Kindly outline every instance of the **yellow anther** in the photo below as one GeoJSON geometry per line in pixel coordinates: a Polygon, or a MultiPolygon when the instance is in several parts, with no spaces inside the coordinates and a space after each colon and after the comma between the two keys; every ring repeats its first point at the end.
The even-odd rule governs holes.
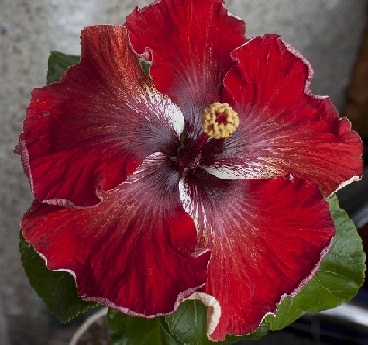
{"type": "Polygon", "coordinates": [[[206,109],[202,115],[202,126],[203,130],[207,135],[215,138],[216,139],[222,138],[226,138],[235,131],[239,125],[239,118],[236,112],[230,107],[228,103],[213,103],[206,109]]]}

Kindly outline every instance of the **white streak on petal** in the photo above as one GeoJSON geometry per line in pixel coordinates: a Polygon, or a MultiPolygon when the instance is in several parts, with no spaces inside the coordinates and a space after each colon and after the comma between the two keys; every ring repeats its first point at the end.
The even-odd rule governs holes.
{"type": "Polygon", "coordinates": [[[202,168],[207,172],[221,179],[250,179],[269,178],[276,175],[278,171],[272,167],[274,166],[264,164],[263,162],[258,162],[254,161],[250,162],[245,166],[234,164],[230,166],[228,165],[224,165],[220,162],[215,164],[211,166],[206,166],[202,168]]]}
{"type": "Polygon", "coordinates": [[[255,178],[259,176],[261,171],[263,167],[260,163],[254,163],[250,166],[244,167],[240,165],[235,164],[231,166],[218,166],[214,165],[214,166],[203,167],[205,171],[221,179],[241,179],[250,178],[253,174],[255,178]]]}
{"type": "MultiPolygon", "coordinates": [[[[211,227],[205,212],[202,208],[201,215],[203,223],[203,229],[199,230],[198,224],[200,203],[195,203],[192,199],[185,183],[185,178],[183,177],[179,182],[179,191],[180,199],[184,209],[192,218],[195,224],[197,232],[198,238],[203,238],[203,236],[206,236],[206,229],[211,229],[211,227]]],[[[192,255],[196,256],[201,255],[203,250],[199,249],[192,255]]]]}
{"type": "MultiPolygon", "coordinates": [[[[179,184],[179,189],[180,199],[182,203],[183,207],[186,212],[190,214],[191,209],[190,205],[191,203],[191,199],[188,193],[187,192],[184,181],[184,177],[180,179],[179,184]]],[[[198,211],[194,214],[193,214],[192,218],[197,219],[198,219],[198,211]]]]}
{"type": "MultiPolygon", "coordinates": [[[[183,114],[178,106],[171,101],[167,96],[163,95],[153,88],[147,86],[145,92],[145,96],[147,100],[147,104],[155,104],[159,112],[155,115],[158,117],[164,118],[166,122],[170,124],[174,129],[179,136],[184,129],[184,118],[183,114]]],[[[148,122],[150,120],[147,118],[148,122]]]]}

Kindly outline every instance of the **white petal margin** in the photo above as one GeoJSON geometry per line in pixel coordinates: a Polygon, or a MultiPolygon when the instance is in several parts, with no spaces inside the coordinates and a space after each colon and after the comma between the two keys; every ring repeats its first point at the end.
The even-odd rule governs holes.
{"type": "Polygon", "coordinates": [[[312,67],[310,62],[293,46],[282,39],[280,38],[281,42],[283,43],[287,50],[299,59],[307,66],[308,70],[308,76],[306,82],[305,81],[304,93],[316,99],[325,99],[329,97],[330,96],[322,95],[313,95],[310,89],[311,82],[314,76],[314,71],[312,67]]]}
{"type": "MultiPolygon", "coordinates": [[[[324,255],[328,254],[332,246],[332,243],[334,238],[333,237],[328,245],[328,246],[323,249],[320,255],[320,259],[318,263],[315,266],[309,275],[302,280],[299,284],[290,294],[284,293],[281,297],[280,301],[277,303],[277,307],[278,306],[283,302],[286,297],[293,298],[299,293],[302,289],[315,275],[319,269],[322,259],[326,256],[324,255]]],[[[275,313],[271,312],[266,313],[262,319],[261,324],[264,320],[267,315],[271,315],[275,317],[277,315],[278,307],[275,313]]]]}
{"type": "Polygon", "coordinates": [[[224,3],[223,2],[222,7],[226,10],[227,10],[228,17],[229,16],[235,18],[235,19],[243,21],[241,17],[240,19],[240,17],[235,15],[232,13],[226,8],[224,3]]]}
{"type": "Polygon", "coordinates": [[[361,180],[362,178],[362,176],[358,176],[356,175],[354,176],[348,180],[341,183],[334,192],[333,192],[328,196],[330,197],[336,192],[341,189],[353,182],[356,182],[361,180]]]}
{"type": "Polygon", "coordinates": [[[214,331],[218,324],[221,316],[221,307],[217,299],[214,298],[214,297],[203,292],[195,292],[189,297],[185,300],[200,300],[206,307],[207,305],[207,329],[206,333],[208,338],[210,338],[210,336],[214,331]]]}
{"type": "MultiPolygon", "coordinates": [[[[311,83],[312,78],[313,79],[314,75],[314,71],[309,61],[294,47],[280,38],[283,44],[284,44],[288,51],[298,58],[307,66],[308,70],[308,76],[307,80],[305,84],[304,93],[311,97],[315,99],[324,99],[329,98],[329,96],[323,95],[316,95],[312,94],[310,87],[311,83]]],[[[329,196],[330,197],[339,190],[343,188],[353,182],[361,180],[362,176],[358,176],[356,175],[341,183],[340,184],[329,196]]],[[[347,120],[350,122],[349,118],[347,120]]],[[[340,118],[341,122],[342,118],[340,118]]]]}

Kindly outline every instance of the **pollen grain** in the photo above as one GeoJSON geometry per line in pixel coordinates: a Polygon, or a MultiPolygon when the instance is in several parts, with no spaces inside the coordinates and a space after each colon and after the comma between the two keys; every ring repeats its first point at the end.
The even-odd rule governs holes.
{"type": "Polygon", "coordinates": [[[230,107],[228,103],[213,103],[207,108],[205,110],[202,115],[202,126],[203,130],[207,135],[216,139],[226,138],[235,131],[239,125],[239,118],[236,112],[230,107]]]}

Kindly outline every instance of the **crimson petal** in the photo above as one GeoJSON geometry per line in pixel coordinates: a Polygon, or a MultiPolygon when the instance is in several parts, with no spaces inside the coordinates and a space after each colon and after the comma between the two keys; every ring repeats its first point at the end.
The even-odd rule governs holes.
{"type": "Polygon", "coordinates": [[[328,204],[323,198],[316,185],[296,178],[292,180],[281,177],[268,180],[221,180],[203,171],[187,176],[181,187],[181,199],[187,212],[192,215],[202,236],[201,243],[211,249],[212,253],[207,281],[204,291],[218,300],[221,307],[221,316],[218,324],[211,336],[213,340],[223,340],[226,334],[243,335],[256,330],[265,314],[276,311],[276,305],[285,294],[289,295],[295,293],[310,277],[319,264],[322,255],[326,253],[335,231],[328,204]]]}
{"type": "Polygon", "coordinates": [[[17,149],[22,155],[24,168],[30,180],[31,187],[36,199],[51,204],[89,206],[100,202],[100,189],[107,190],[112,189],[125,180],[147,156],[156,151],[161,151],[171,155],[175,150],[184,122],[181,112],[168,98],[157,92],[149,78],[144,75],[137,58],[129,46],[126,27],[122,26],[96,26],[83,29],[81,40],[82,54],[80,63],[69,68],[59,83],[53,83],[41,89],[35,89],[32,94],[32,100],[27,110],[27,117],[24,123],[24,131],[20,136],[20,144],[17,149]]]}
{"type": "Polygon", "coordinates": [[[30,211],[25,214],[22,222],[23,234],[27,241],[46,259],[48,268],[52,270],[69,270],[75,277],[79,295],[86,300],[102,302],[123,312],[133,315],[153,316],[172,312],[183,298],[189,295],[206,282],[209,252],[196,253],[197,236],[193,220],[184,210],[180,202],[178,184],[180,177],[178,172],[171,167],[171,162],[159,152],[147,158],[141,167],[123,183],[114,189],[104,193],[104,199],[97,205],[89,208],[73,209],[35,202],[30,211]]]}
{"type": "Polygon", "coordinates": [[[291,174],[316,183],[324,196],[328,196],[351,178],[356,179],[362,174],[362,145],[359,136],[353,131],[347,119],[339,119],[338,114],[329,98],[311,95],[309,86],[313,73],[309,63],[292,47],[286,44],[276,34],[253,38],[231,55],[238,60],[238,64],[231,69],[224,80],[226,94],[229,102],[233,104],[240,118],[240,128],[225,141],[213,143],[208,149],[207,160],[204,164],[212,168],[208,171],[222,178],[271,178],[279,175],[284,176],[291,174]]]}
{"type": "Polygon", "coordinates": [[[144,54],[152,63],[150,74],[158,90],[168,95],[183,110],[186,121],[186,137],[195,138],[201,128],[200,117],[204,109],[210,104],[219,100],[221,91],[223,78],[234,62],[230,55],[233,50],[245,42],[245,22],[230,15],[223,5],[224,0],[160,0],[142,9],[137,8],[127,19],[130,39],[135,50],[140,54],[144,54]]]}

